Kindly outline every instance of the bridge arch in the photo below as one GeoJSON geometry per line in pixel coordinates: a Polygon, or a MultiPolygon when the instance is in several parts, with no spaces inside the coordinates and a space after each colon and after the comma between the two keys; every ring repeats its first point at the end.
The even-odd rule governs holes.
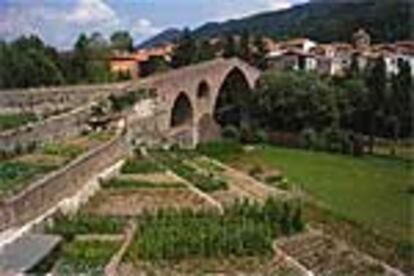
{"type": "Polygon", "coordinates": [[[179,127],[185,125],[191,125],[193,122],[194,113],[194,109],[190,99],[185,92],[180,92],[179,94],[174,101],[173,105],[172,105],[170,121],[170,127],[172,128],[179,127]]]}
{"type": "Polygon", "coordinates": [[[201,80],[203,81],[199,82],[197,89],[197,98],[200,99],[208,99],[210,96],[210,86],[207,82],[206,80],[201,80]]]}
{"type": "Polygon", "coordinates": [[[212,113],[215,121],[222,126],[232,125],[238,127],[246,120],[246,109],[249,102],[250,94],[254,86],[249,80],[247,75],[243,71],[243,70],[237,67],[232,67],[225,75],[219,86],[214,104],[212,108],[212,113]]]}

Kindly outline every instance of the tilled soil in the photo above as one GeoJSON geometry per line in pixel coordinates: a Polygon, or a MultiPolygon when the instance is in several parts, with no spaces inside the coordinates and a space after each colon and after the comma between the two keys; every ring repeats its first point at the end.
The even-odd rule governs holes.
{"type": "Polygon", "coordinates": [[[175,208],[179,209],[186,208],[191,208],[196,210],[213,207],[207,201],[185,188],[164,189],[162,188],[152,188],[144,189],[128,190],[106,190],[102,191],[89,202],[85,209],[86,212],[98,215],[111,216],[131,216],[141,214],[144,210],[151,211],[168,208],[175,208]]]}

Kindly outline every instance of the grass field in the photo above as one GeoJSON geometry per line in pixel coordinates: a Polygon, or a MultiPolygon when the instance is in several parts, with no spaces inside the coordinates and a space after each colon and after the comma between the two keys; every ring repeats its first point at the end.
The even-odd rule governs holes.
{"type": "Polygon", "coordinates": [[[363,225],[386,236],[397,240],[414,241],[414,232],[411,224],[414,220],[414,215],[411,211],[414,206],[414,198],[411,169],[409,162],[396,159],[375,157],[368,157],[356,158],[348,156],[318,152],[270,147],[264,147],[251,152],[239,154],[231,161],[234,165],[247,169],[256,165],[280,169],[289,180],[299,186],[319,202],[325,205],[337,214],[363,225]]]}

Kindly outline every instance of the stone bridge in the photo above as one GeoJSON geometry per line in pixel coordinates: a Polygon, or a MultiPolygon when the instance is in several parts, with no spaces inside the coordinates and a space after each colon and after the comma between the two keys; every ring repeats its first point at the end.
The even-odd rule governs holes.
{"type": "Polygon", "coordinates": [[[155,89],[166,112],[165,116],[161,123],[160,129],[166,130],[170,137],[177,142],[185,144],[197,143],[215,138],[220,134],[218,122],[221,105],[222,100],[236,100],[244,95],[241,94],[253,90],[260,74],[259,70],[236,58],[231,59],[219,59],[191,66],[181,69],[149,79],[147,86],[155,89]],[[237,91],[228,91],[229,89],[237,91]]]}

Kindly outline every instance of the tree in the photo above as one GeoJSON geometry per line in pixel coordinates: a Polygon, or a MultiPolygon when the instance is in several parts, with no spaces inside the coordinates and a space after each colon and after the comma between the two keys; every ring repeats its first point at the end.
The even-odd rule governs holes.
{"type": "Polygon", "coordinates": [[[412,133],[412,109],[414,96],[413,98],[412,94],[413,88],[412,69],[409,62],[401,59],[398,62],[398,73],[392,77],[392,97],[389,102],[392,104],[392,113],[398,118],[401,128],[400,135],[403,137],[409,137],[412,133]]]}
{"type": "Polygon", "coordinates": [[[361,73],[360,70],[358,58],[358,54],[354,53],[351,57],[351,63],[348,72],[348,77],[356,77],[360,76],[361,73]]]}
{"type": "Polygon", "coordinates": [[[260,126],[271,131],[280,131],[299,132],[307,128],[312,128],[317,131],[321,131],[328,128],[337,128],[339,123],[339,114],[335,90],[330,84],[315,74],[306,72],[290,72],[268,71],[263,74],[259,80],[257,90],[253,94],[255,98],[254,103],[251,107],[260,126]]]}
{"type": "Polygon", "coordinates": [[[235,38],[232,34],[228,34],[225,38],[223,50],[223,57],[225,58],[229,58],[237,56],[238,52],[238,49],[237,44],[235,38]]]}
{"type": "Polygon", "coordinates": [[[373,149],[375,141],[375,136],[381,134],[379,131],[379,126],[380,122],[384,120],[386,99],[387,81],[386,65],[383,57],[381,56],[374,60],[372,66],[369,67],[367,72],[365,81],[369,92],[368,99],[369,119],[370,153],[373,153],[373,149]]]}
{"type": "Polygon", "coordinates": [[[141,76],[143,77],[156,73],[168,71],[170,68],[168,62],[162,57],[150,57],[147,61],[142,63],[141,66],[141,76]]]}
{"type": "Polygon", "coordinates": [[[88,37],[86,34],[81,33],[75,44],[73,53],[66,62],[66,74],[72,83],[84,83],[107,82],[112,80],[113,76],[110,71],[109,64],[110,50],[106,41],[102,34],[96,32],[88,37]]]}
{"type": "Polygon", "coordinates": [[[215,50],[213,46],[208,39],[201,39],[203,40],[199,40],[197,44],[197,54],[196,61],[198,62],[207,61],[215,58],[216,56],[215,50]]]}
{"type": "Polygon", "coordinates": [[[195,41],[189,29],[185,28],[178,42],[178,44],[173,54],[172,59],[172,67],[177,68],[189,65],[195,62],[196,53],[197,49],[195,41]]]}
{"type": "Polygon", "coordinates": [[[267,66],[266,65],[265,59],[267,54],[268,54],[268,49],[267,49],[262,36],[259,35],[255,37],[254,42],[254,48],[255,48],[253,60],[253,64],[257,67],[261,69],[266,69],[267,66]]]}
{"type": "Polygon", "coordinates": [[[118,31],[114,33],[113,33],[110,38],[111,46],[112,48],[117,50],[131,52],[133,49],[133,39],[129,33],[130,32],[124,31],[118,31]]]}
{"type": "Polygon", "coordinates": [[[52,48],[47,46],[36,36],[31,36],[27,37],[21,37],[7,44],[8,43],[3,42],[0,48],[0,57],[1,61],[0,66],[0,73],[1,79],[0,83],[1,87],[6,88],[44,86],[62,84],[64,80],[61,70],[58,65],[58,56],[56,51],[52,48]]]}
{"type": "Polygon", "coordinates": [[[249,63],[253,62],[252,61],[252,54],[250,40],[250,35],[248,31],[244,31],[240,39],[239,48],[239,57],[249,63]]]}

